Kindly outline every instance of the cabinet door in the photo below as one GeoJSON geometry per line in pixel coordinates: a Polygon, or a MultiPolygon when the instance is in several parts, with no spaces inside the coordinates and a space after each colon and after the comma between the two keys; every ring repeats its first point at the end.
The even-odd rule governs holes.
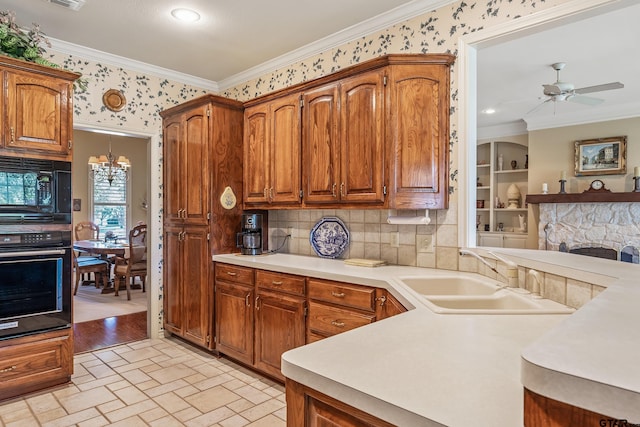
{"type": "Polygon", "coordinates": [[[271,119],[269,141],[269,145],[271,152],[269,163],[270,170],[269,177],[269,199],[272,204],[300,204],[300,183],[301,179],[300,160],[300,102],[298,93],[270,102],[270,115],[271,119]]]}
{"type": "Polygon", "coordinates": [[[244,128],[244,142],[243,191],[244,202],[251,204],[262,204],[266,205],[268,203],[269,169],[269,148],[267,139],[269,134],[268,123],[268,105],[265,103],[245,109],[244,128]]]}
{"type": "Polygon", "coordinates": [[[393,148],[390,152],[393,175],[390,184],[390,207],[401,209],[448,209],[449,129],[449,67],[444,65],[403,65],[390,67],[390,110],[387,117],[390,125],[390,136],[393,148]]]}
{"type": "Polygon", "coordinates": [[[184,130],[182,146],[183,157],[181,163],[183,180],[179,185],[182,190],[185,212],[183,216],[185,222],[194,225],[207,225],[210,208],[209,197],[210,180],[209,157],[208,112],[210,108],[206,105],[194,109],[183,116],[184,130]]]}
{"type": "Polygon", "coordinates": [[[181,336],[183,332],[182,301],[182,297],[181,264],[184,262],[181,253],[181,245],[182,227],[165,226],[164,231],[163,245],[164,249],[163,258],[163,311],[164,309],[163,318],[164,329],[170,332],[181,336]]]}
{"type": "Polygon", "coordinates": [[[164,217],[165,221],[174,221],[181,220],[181,210],[184,204],[181,198],[183,180],[181,174],[181,149],[180,151],[182,136],[182,116],[175,116],[169,119],[165,119],[163,126],[163,157],[164,161],[163,165],[164,177],[164,217]]]}
{"type": "Polygon", "coordinates": [[[10,148],[45,151],[52,154],[65,155],[71,151],[71,105],[72,83],[56,78],[29,73],[23,73],[16,71],[6,71],[6,82],[7,98],[6,102],[7,120],[5,127],[5,147],[10,148]]]}
{"type": "Polygon", "coordinates": [[[348,202],[365,202],[382,204],[384,200],[384,179],[385,173],[384,144],[384,73],[381,69],[346,79],[341,83],[340,96],[340,160],[341,178],[339,188],[341,200],[348,202]]]}
{"type": "Polygon", "coordinates": [[[333,203],[338,201],[338,187],[340,180],[338,140],[339,103],[338,88],[337,84],[331,84],[305,93],[303,97],[304,102],[303,113],[303,131],[302,135],[304,203],[333,203]]]}
{"type": "Polygon", "coordinates": [[[253,343],[254,329],[253,325],[254,315],[253,304],[254,292],[253,287],[230,283],[218,280],[215,287],[215,308],[216,348],[221,352],[244,363],[253,364],[253,343]]]}
{"type": "Polygon", "coordinates": [[[273,376],[285,380],[281,372],[281,355],[286,351],[304,345],[305,341],[304,299],[299,297],[293,297],[275,293],[258,291],[255,303],[255,367],[273,376]]]}
{"type": "Polygon", "coordinates": [[[183,338],[203,347],[210,347],[211,343],[210,336],[212,321],[212,294],[209,247],[207,237],[207,229],[203,227],[193,228],[186,227],[183,232],[181,244],[182,250],[181,254],[183,270],[181,276],[182,282],[183,338]]]}
{"type": "Polygon", "coordinates": [[[165,119],[163,126],[164,136],[164,150],[165,220],[182,222],[193,225],[207,225],[210,206],[209,199],[210,187],[208,113],[209,109],[208,105],[204,105],[187,112],[165,119]]]}

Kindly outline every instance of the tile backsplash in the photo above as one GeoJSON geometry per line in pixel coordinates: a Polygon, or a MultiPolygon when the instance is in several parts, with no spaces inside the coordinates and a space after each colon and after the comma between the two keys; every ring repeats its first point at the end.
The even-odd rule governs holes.
{"type": "Polygon", "coordinates": [[[345,223],[350,235],[350,244],[340,258],[361,258],[385,260],[388,264],[457,270],[457,221],[455,207],[447,210],[429,211],[431,222],[427,225],[393,225],[387,223],[387,216],[424,216],[425,211],[404,210],[400,211],[392,210],[323,209],[313,210],[269,210],[269,248],[273,249],[281,246],[290,228],[292,238],[285,242],[280,252],[301,255],[316,256],[309,239],[310,232],[316,223],[324,217],[337,217],[345,223]],[[397,232],[397,245],[392,245],[392,238],[397,232]]]}

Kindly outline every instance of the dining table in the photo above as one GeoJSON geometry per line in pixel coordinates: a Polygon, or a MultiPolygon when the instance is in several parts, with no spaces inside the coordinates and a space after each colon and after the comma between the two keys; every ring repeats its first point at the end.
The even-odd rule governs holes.
{"type": "MultiPolygon", "coordinates": [[[[108,260],[109,255],[113,255],[121,257],[125,256],[126,252],[129,248],[129,243],[126,241],[113,242],[115,241],[107,241],[96,239],[92,239],[88,240],[82,240],[74,241],[73,246],[74,250],[98,255],[102,260],[108,260]]],[[[114,292],[113,281],[109,276],[108,285],[104,287],[101,293],[105,294],[114,292]]]]}

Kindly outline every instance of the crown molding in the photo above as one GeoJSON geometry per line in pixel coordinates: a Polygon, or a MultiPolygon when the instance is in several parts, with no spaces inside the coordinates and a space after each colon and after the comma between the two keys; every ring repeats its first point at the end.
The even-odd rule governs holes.
{"type": "Polygon", "coordinates": [[[305,59],[379,30],[458,1],[459,0],[415,0],[352,26],[326,37],[222,80],[218,82],[197,77],[183,73],[75,44],[52,38],[49,38],[52,50],[65,54],[72,55],[97,62],[104,62],[127,69],[164,78],[205,89],[216,93],[259,77],[275,70],[305,59]]]}
{"type": "Polygon", "coordinates": [[[215,93],[219,93],[219,86],[217,82],[197,77],[187,74],[149,64],[139,61],[101,51],[56,39],[50,37],[51,46],[51,50],[61,53],[76,56],[85,59],[100,63],[106,63],[126,69],[160,77],[211,91],[215,93]]]}
{"type": "Polygon", "coordinates": [[[480,127],[477,130],[477,139],[482,140],[517,135],[522,135],[528,132],[526,123],[522,120],[490,126],[480,127]]]}
{"type": "Polygon", "coordinates": [[[459,0],[415,0],[404,5],[398,7],[340,31],[282,55],[227,78],[219,81],[220,90],[224,90],[260,77],[268,73],[303,60],[349,42],[393,25],[440,8],[459,0]]]}
{"type": "Polygon", "coordinates": [[[590,110],[563,114],[561,117],[551,115],[547,115],[540,117],[531,117],[525,119],[528,131],[532,131],[545,129],[562,127],[617,120],[640,117],[640,102],[634,102],[621,105],[603,107],[590,110]]]}

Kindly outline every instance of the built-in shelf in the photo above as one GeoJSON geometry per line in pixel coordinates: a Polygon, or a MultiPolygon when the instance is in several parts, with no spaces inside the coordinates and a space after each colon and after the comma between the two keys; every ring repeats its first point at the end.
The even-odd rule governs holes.
{"type": "Polygon", "coordinates": [[[519,211],[526,212],[529,210],[526,208],[495,208],[495,211],[498,212],[517,212],[519,211]]]}
{"type": "Polygon", "coordinates": [[[519,173],[522,172],[528,172],[528,169],[513,169],[515,170],[510,170],[494,171],[494,173],[499,174],[519,173]]]}
{"type": "Polygon", "coordinates": [[[485,189],[487,190],[491,188],[490,186],[477,186],[477,189],[480,190],[485,190],[485,189]]]}
{"type": "Polygon", "coordinates": [[[526,197],[526,202],[531,204],[550,203],[599,203],[622,202],[640,202],[640,192],[626,192],[622,193],[608,192],[585,192],[581,193],[549,194],[528,194],[526,197]]]}
{"type": "Polygon", "coordinates": [[[488,164],[477,164],[477,167],[490,167],[490,164],[486,163],[488,164]]]}

